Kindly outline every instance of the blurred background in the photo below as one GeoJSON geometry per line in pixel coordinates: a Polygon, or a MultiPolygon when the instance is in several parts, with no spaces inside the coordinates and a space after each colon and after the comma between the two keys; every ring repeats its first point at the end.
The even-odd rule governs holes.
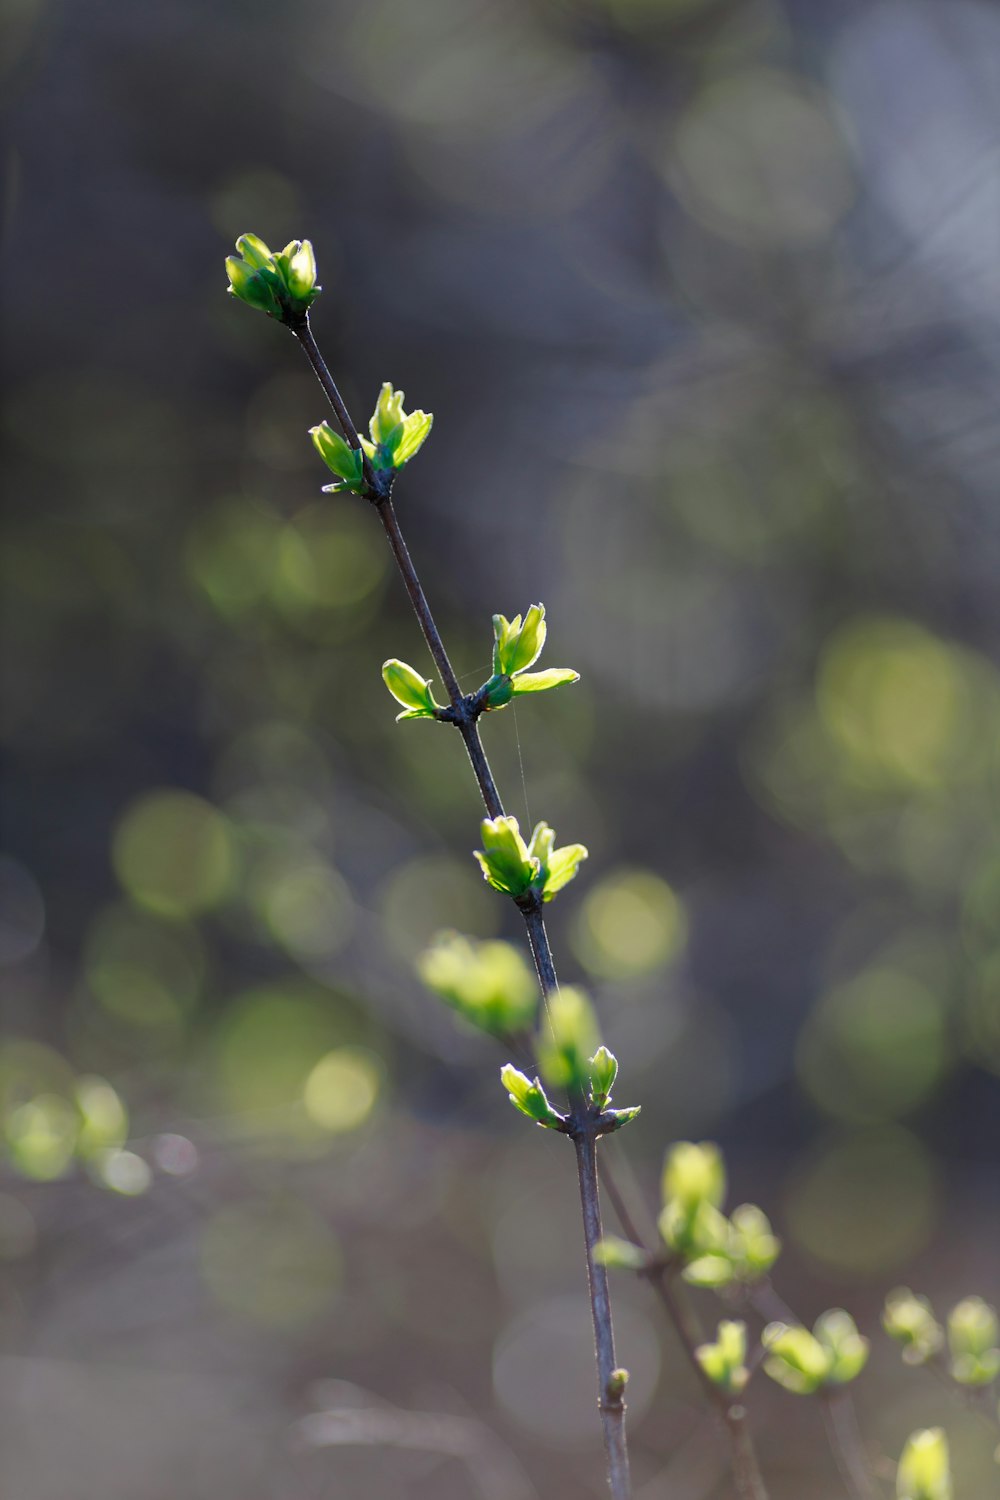
{"type": "MultiPolygon", "coordinates": [[[[776,1281],[803,1318],[847,1304],[874,1345],[860,1391],[865,1441],[894,1457],[911,1428],[944,1421],[955,1451],[960,1500],[996,1493],[995,1434],[921,1372],[905,1371],[877,1328],[883,1293],[904,1281],[949,1305],[973,1290],[997,1300],[1000,1025],[1000,519],[997,507],[1000,244],[1000,12],[968,0],[308,0],[7,2],[2,33],[6,87],[4,660],[0,1256],[1,1487],[9,1500],[461,1500],[604,1494],[575,1178],[566,1146],[512,1114],[496,1078],[504,1054],[457,1023],[416,979],[413,961],[440,927],[522,943],[518,914],[486,888],[471,857],[481,811],[458,737],[428,724],[397,725],[378,668],[391,655],[432,670],[375,518],[352,496],[331,497],[305,430],[326,415],[322,395],[286,332],[226,296],[223,260],[238,233],[314,240],[324,289],[313,328],[360,425],[386,378],[435,415],[433,436],[398,486],[398,511],[457,668],[470,690],[489,674],[491,614],[548,606],[547,664],[577,667],[580,684],[494,717],[483,728],[507,810],[590,846],[590,863],[550,911],[559,972],[590,989],[640,1121],[606,1148],[636,1213],[651,1224],[664,1147],[678,1138],[719,1140],[730,1162],[731,1201],[761,1201],[786,1244],[776,1281]]],[[[731,1493],[718,1436],[648,1289],[617,1278],[619,1357],[631,1370],[633,1462],[639,1500],[720,1500],[731,1493]]],[[[751,1401],[774,1500],[830,1500],[843,1494],[815,1406],[755,1381],[751,1401]]]]}

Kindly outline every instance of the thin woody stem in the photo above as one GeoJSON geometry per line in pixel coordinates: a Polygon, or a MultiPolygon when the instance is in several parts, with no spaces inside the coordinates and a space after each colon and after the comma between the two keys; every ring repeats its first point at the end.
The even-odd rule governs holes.
{"type": "Polygon", "coordinates": [[[464,699],[456,676],[412,561],[390,498],[378,504],[376,508],[418,621],[453,708],[460,709],[464,699]]]}
{"type": "Polygon", "coordinates": [[[456,717],[455,721],[462,735],[484,803],[491,818],[503,816],[503,806],[482,743],[476,719],[470,714],[449,657],[431,611],[405,542],[391,499],[386,499],[376,505],[378,513],[425,639],[437,666],[456,717]]]}
{"type": "MultiPolygon", "coordinates": [[[[609,1486],[613,1500],[630,1500],[631,1490],[625,1422],[624,1381],[617,1371],[607,1269],[594,1258],[602,1233],[596,1157],[596,1112],[591,1112],[582,1096],[572,1099],[569,1126],[576,1152],[598,1375],[598,1396],[608,1468],[609,1486]]],[[[387,489],[383,490],[367,456],[362,449],[365,482],[384,529],[418,621],[451,703],[450,719],[461,733],[487,812],[494,819],[505,812],[481,740],[474,705],[463,694],[411,558],[387,489]]],[[[307,319],[293,329],[335,413],[349,445],[356,450],[361,447],[359,435],[318,348],[307,319]]],[[[521,907],[544,1001],[558,989],[552,953],[539,906],[521,907]]]]}
{"type": "Polygon", "coordinates": [[[594,1330],[598,1377],[598,1399],[607,1458],[610,1489],[613,1497],[627,1497],[631,1494],[628,1450],[625,1425],[624,1378],[617,1373],[607,1268],[595,1259],[595,1251],[603,1236],[601,1219],[595,1136],[592,1130],[584,1130],[574,1136],[586,1249],[588,1281],[594,1330]]]}
{"type": "MultiPolygon", "coordinates": [[[[603,1236],[596,1154],[596,1139],[585,1101],[579,1097],[572,1100],[571,1131],[575,1146],[587,1260],[587,1272],[594,1330],[598,1380],[598,1401],[608,1462],[610,1488],[613,1496],[628,1496],[631,1492],[625,1420],[624,1384],[614,1379],[617,1368],[607,1268],[595,1258],[595,1251],[603,1236]]],[[[547,1003],[558,987],[551,949],[540,908],[536,906],[523,911],[529,942],[543,996],[547,1003]]]]}
{"type": "Polygon", "coordinates": [[[291,330],[299,342],[336,416],[345,438],[351,448],[361,452],[364,478],[373,492],[378,488],[375,474],[369,458],[362,447],[360,437],[327,366],[319,350],[306,315],[300,324],[291,326],[291,330]]]}

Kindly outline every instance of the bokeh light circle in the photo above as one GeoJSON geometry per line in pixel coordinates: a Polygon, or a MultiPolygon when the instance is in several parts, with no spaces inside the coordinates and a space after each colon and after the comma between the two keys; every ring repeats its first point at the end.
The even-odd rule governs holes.
{"type": "Polygon", "coordinates": [[[847,153],[825,94],[800,78],[762,67],[722,78],[709,85],[680,118],[671,140],[666,163],[666,177],[691,215],[720,236],[750,248],[797,249],[825,240],[850,205],[854,189],[847,153]]]}
{"type": "Polygon", "coordinates": [[[114,834],[112,856],[115,870],[124,889],[138,904],[161,916],[184,918],[218,906],[229,891],[236,869],[236,849],[228,820],[202,798],[185,791],[169,788],[146,793],[128,807],[114,834]]]}

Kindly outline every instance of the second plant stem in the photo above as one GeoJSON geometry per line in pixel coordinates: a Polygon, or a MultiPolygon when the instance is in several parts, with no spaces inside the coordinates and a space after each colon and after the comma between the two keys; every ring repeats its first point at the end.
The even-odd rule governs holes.
{"type": "MultiPolygon", "coordinates": [[[[658,1266],[649,1272],[649,1279],[673,1325],[685,1354],[711,1405],[721,1420],[729,1446],[733,1481],[740,1500],[770,1500],[761,1472],[745,1407],[734,1401],[711,1380],[697,1356],[697,1348],[703,1341],[693,1313],[680,1290],[671,1282],[668,1267],[658,1266]]],[[[619,1191],[609,1176],[609,1196],[622,1228],[632,1243],[645,1251],[644,1242],[619,1191]]]]}

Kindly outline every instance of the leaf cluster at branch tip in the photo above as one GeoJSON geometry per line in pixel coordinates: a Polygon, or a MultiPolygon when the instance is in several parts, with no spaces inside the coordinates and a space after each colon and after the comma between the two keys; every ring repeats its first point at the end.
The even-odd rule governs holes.
{"type": "Polygon", "coordinates": [[[259,237],[248,233],[240,236],[236,243],[238,255],[226,258],[230,293],[250,306],[291,327],[297,327],[302,324],[311,305],[322,289],[316,283],[317,270],[311,241],[292,240],[279,252],[272,252],[259,237]]]}

